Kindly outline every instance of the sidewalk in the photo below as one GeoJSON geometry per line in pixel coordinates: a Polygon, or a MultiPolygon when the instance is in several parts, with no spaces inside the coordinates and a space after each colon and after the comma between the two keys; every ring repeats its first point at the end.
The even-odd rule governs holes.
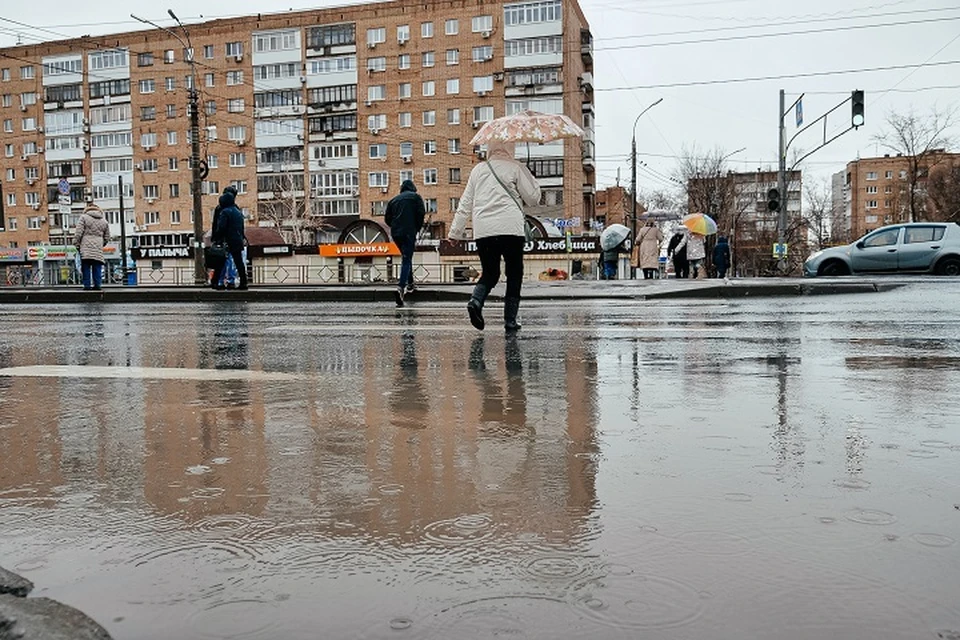
{"type": "MultiPolygon", "coordinates": [[[[831,279],[758,278],[730,280],[648,280],[523,282],[523,299],[530,301],[598,300],[725,299],[883,292],[898,288],[910,282],[902,279],[835,278],[831,279]]],[[[105,303],[167,303],[237,301],[260,302],[345,302],[392,303],[394,287],[381,285],[325,286],[255,286],[245,291],[215,291],[207,287],[191,286],[132,286],[110,285],[99,291],[85,291],[78,287],[40,288],[0,288],[0,304],[16,304],[35,303],[44,304],[100,302],[105,303]]],[[[410,302],[465,302],[470,296],[472,285],[427,285],[423,286],[410,298],[410,302]]],[[[502,298],[505,285],[501,282],[490,297],[495,300],[502,298]]]]}

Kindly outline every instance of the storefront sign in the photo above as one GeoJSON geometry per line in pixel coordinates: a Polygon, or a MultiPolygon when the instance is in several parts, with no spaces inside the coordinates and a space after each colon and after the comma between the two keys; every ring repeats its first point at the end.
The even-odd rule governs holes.
{"type": "Polygon", "coordinates": [[[287,244],[285,245],[275,245],[269,246],[251,245],[247,247],[248,258],[269,257],[281,257],[294,255],[293,249],[292,245],[287,244]]]}
{"type": "Polygon", "coordinates": [[[320,255],[326,257],[397,256],[402,255],[396,245],[392,243],[373,243],[371,244],[339,244],[319,245],[320,255]]]}
{"type": "Polygon", "coordinates": [[[132,257],[136,260],[159,259],[189,259],[193,258],[193,248],[186,246],[173,246],[169,247],[159,246],[153,246],[151,247],[134,247],[132,250],[132,257]]]}
{"type": "Polygon", "coordinates": [[[0,262],[23,262],[25,258],[23,249],[15,248],[0,248],[0,262]]]}
{"type": "Polygon", "coordinates": [[[577,227],[581,226],[581,217],[575,217],[568,219],[559,218],[553,219],[548,220],[555,225],[559,229],[577,227]]]}
{"type": "MultiPolygon", "coordinates": [[[[71,245],[44,245],[42,246],[28,247],[26,251],[26,260],[32,261],[49,260],[73,260],[78,248],[71,245]]],[[[118,253],[118,249],[116,245],[108,244],[103,249],[104,257],[115,257],[118,253]]]]}
{"type": "MultiPolygon", "coordinates": [[[[599,237],[591,236],[572,236],[568,238],[558,238],[536,239],[527,241],[524,246],[524,254],[537,254],[582,253],[594,254],[600,252],[599,237]]],[[[442,241],[440,247],[440,254],[446,256],[471,255],[477,252],[476,241],[468,241],[460,243],[454,243],[450,241],[442,241]]]]}

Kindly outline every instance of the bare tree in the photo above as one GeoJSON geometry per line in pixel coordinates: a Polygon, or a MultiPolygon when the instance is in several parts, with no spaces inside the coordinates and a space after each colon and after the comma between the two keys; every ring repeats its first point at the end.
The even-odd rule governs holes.
{"type": "Polygon", "coordinates": [[[727,154],[724,149],[720,148],[700,153],[695,146],[690,149],[684,148],[676,171],[676,176],[683,186],[687,202],[687,211],[705,213],[711,216],[722,229],[725,225],[724,214],[732,209],[732,204],[735,200],[735,190],[733,181],[728,178],[726,163],[727,154]]]}
{"type": "Polygon", "coordinates": [[[804,188],[804,202],[802,210],[802,217],[813,243],[813,249],[818,250],[825,248],[829,242],[832,225],[832,211],[833,201],[832,186],[829,180],[824,179],[805,182],[804,188]]]}
{"type": "Polygon", "coordinates": [[[943,153],[938,151],[944,150],[951,145],[952,139],[947,133],[954,123],[953,112],[940,112],[934,107],[928,115],[920,115],[912,110],[904,114],[891,112],[886,117],[887,128],[884,132],[876,136],[876,140],[887,149],[904,157],[908,165],[906,184],[905,205],[911,222],[927,219],[927,200],[925,184],[931,170],[944,159],[943,153]]]}
{"type": "Polygon", "coordinates": [[[261,185],[259,191],[272,191],[274,198],[259,203],[258,214],[260,221],[269,223],[279,231],[286,241],[295,246],[303,246],[315,243],[316,233],[326,227],[319,218],[313,214],[304,184],[304,177],[302,173],[281,173],[267,176],[260,176],[261,185]]]}
{"type": "Polygon", "coordinates": [[[933,207],[932,217],[940,221],[960,222],[960,160],[955,160],[948,163],[944,163],[932,170],[927,182],[927,191],[929,199],[933,207]]]}

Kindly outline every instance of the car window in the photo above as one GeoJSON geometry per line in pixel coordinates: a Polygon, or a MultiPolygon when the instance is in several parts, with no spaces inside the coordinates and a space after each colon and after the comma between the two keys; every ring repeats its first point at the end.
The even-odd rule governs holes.
{"type": "Polygon", "coordinates": [[[904,240],[904,244],[933,242],[941,240],[944,234],[945,228],[942,226],[923,226],[919,227],[912,227],[906,228],[904,240]]]}
{"type": "Polygon", "coordinates": [[[864,241],[864,247],[880,247],[894,245],[896,244],[900,233],[900,228],[879,231],[873,235],[867,237],[864,241]]]}

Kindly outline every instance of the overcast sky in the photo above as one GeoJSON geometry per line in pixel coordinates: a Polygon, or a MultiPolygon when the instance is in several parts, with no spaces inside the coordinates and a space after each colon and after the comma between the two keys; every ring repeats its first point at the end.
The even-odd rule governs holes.
{"type": "MultiPolygon", "coordinates": [[[[789,104],[804,91],[803,112],[807,124],[848,96],[853,88],[866,90],[866,125],[819,151],[802,165],[806,181],[843,169],[848,160],[884,153],[874,140],[889,110],[957,109],[960,104],[960,64],[939,64],[960,60],[960,7],[955,0],[855,0],[849,5],[831,0],[788,2],[781,0],[580,0],[595,39],[595,78],[597,121],[598,187],[615,184],[619,167],[622,184],[630,183],[630,137],[634,119],[648,105],[661,97],[664,101],[641,118],[636,130],[641,167],[637,179],[641,191],[670,185],[662,176],[674,175],[675,157],[686,148],[744,150],[731,156],[730,169],[745,171],[776,164],[778,89],[786,89],[789,104]],[[744,82],[697,83],[769,76],[783,76],[919,64],[927,67],[744,82]]],[[[38,4],[10,0],[0,10],[0,45],[15,45],[18,32],[26,43],[66,35],[99,34],[138,28],[128,15],[132,12],[167,25],[164,9],[171,8],[186,22],[200,20],[195,3],[173,0],[166,5],[146,0],[128,0],[121,5],[54,0],[38,4]],[[20,27],[9,20],[47,29],[20,27]]],[[[336,6],[345,2],[203,0],[206,18],[336,6]]],[[[795,146],[810,149],[818,145],[823,130],[816,127],[797,140],[795,146]]],[[[844,107],[829,124],[828,131],[840,131],[849,124],[849,106],[844,107]]],[[[789,135],[797,130],[789,117],[789,135]]]]}

